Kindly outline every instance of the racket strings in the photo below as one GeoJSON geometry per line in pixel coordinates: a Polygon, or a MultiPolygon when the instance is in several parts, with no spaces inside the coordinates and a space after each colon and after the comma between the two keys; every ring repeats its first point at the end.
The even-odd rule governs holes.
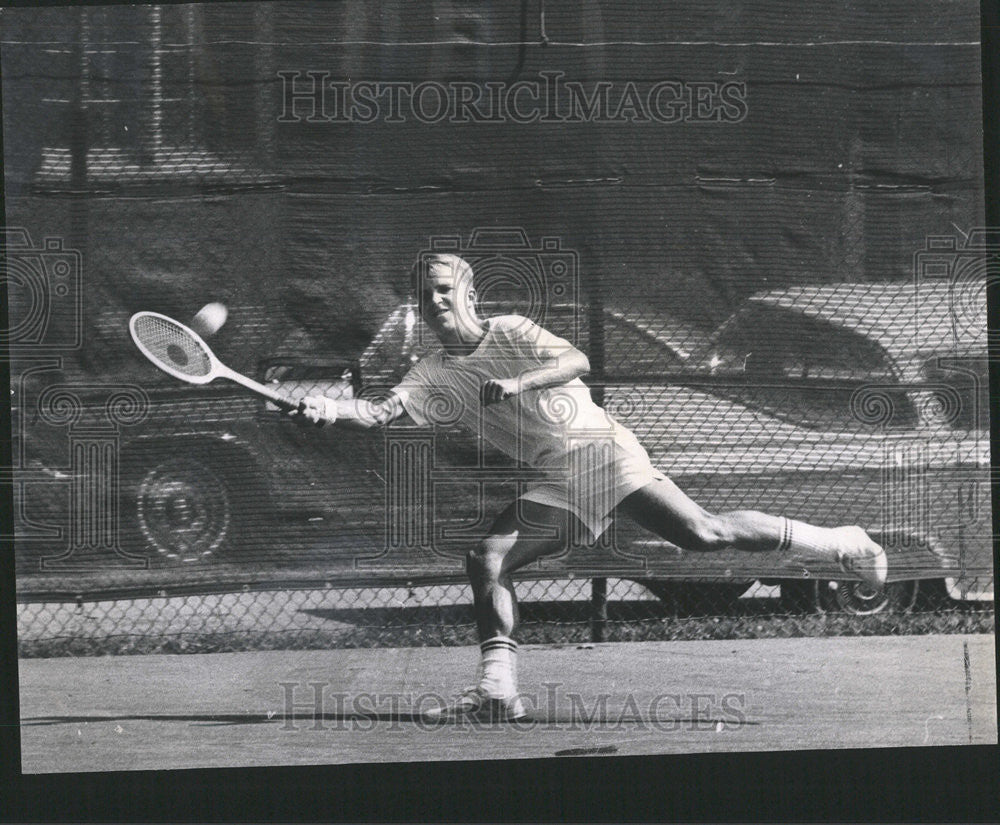
{"type": "Polygon", "coordinates": [[[212,366],[205,348],[181,326],[166,319],[153,316],[144,316],[137,319],[134,325],[134,332],[137,339],[145,347],[152,358],[172,370],[193,377],[204,377],[210,373],[212,366]]]}

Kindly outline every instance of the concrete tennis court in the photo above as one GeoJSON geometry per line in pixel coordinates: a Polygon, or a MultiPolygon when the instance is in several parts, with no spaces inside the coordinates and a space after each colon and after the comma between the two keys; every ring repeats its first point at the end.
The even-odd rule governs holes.
{"type": "Polygon", "coordinates": [[[541,645],[523,647],[520,659],[521,688],[534,711],[532,720],[514,724],[428,723],[416,713],[470,683],[478,651],[474,648],[351,649],[213,654],[30,659],[19,662],[23,768],[26,773],[594,755],[985,744],[997,742],[995,644],[991,635],[819,638],[689,642],[639,642],[575,646],[541,645]]]}

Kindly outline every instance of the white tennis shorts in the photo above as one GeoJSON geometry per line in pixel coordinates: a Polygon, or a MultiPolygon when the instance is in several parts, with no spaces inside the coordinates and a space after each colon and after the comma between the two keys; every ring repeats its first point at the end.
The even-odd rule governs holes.
{"type": "Polygon", "coordinates": [[[587,445],[573,449],[561,454],[558,459],[539,462],[535,467],[550,474],[548,478],[533,484],[521,495],[521,499],[567,510],[578,518],[589,531],[591,540],[595,542],[611,524],[613,510],[625,497],[655,480],[664,479],[665,475],[653,466],[646,451],[629,431],[621,429],[614,439],[601,446],[587,445]]]}

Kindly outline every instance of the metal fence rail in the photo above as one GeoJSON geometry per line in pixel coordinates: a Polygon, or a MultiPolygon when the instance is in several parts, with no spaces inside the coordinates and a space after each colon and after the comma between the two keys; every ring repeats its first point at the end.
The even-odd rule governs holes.
{"type": "MultiPolygon", "coordinates": [[[[229,592],[150,593],[139,596],[26,601],[18,605],[18,634],[21,656],[197,652],[342,647],[457,645],[477,642],[469,586],[458,582],[387,587],[349,587],[302,583],[294,589],[242,588],[229,592]]],[[[521,604],[520,639],[526,643],[588,644],[603,641],[755,638],[805,636],[994,632],[993,602],[955,602],[940,588],[929,588],[906,608],[890,606],[866,615],[840,610],[828,602],[824,610],[788,601],[777,586],[754,585],[738,598],[720,593],[694,604],[683,586],[659,597],[637,582],[615,578],[521,581],[516,585],[521,604]]]]}

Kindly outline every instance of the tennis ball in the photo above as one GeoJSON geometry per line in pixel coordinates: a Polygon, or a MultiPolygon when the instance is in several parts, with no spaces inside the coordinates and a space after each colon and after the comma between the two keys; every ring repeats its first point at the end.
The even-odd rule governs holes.
{"type": "Polygon", "coordinates": [[[214,302],[203,306],[194,317],[191,325],[193,330],[204,338],[214,335],[223,325],[226,321],[228,316],[227,308],[222,303],[214,302]]]}

